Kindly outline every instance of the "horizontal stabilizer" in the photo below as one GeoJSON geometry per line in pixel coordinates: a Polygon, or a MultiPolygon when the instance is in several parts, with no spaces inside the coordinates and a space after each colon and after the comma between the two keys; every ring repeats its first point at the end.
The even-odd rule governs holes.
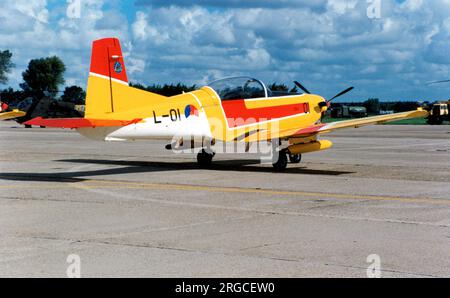
{"type": "Polygon", "coordinates": [[[59,128],[71,128],[69,129],[93,127],[119,127],[137,123],[143,119],[125,120],[115,120],[99,119],[77,118],[63,118],[43,119],[42,117],[38,117],[23,123],[29,125],[41,126],[59,128]]]}

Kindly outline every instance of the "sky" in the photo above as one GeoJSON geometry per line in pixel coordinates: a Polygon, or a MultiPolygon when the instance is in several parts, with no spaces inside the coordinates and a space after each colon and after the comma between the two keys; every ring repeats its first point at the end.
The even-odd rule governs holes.
{"type": "Polygon", "coordinates": [[[357,88],[341,99],[357,101],[375,97],[384,100],[438,100],[450,98],[450,84],[426,85],[429,81],[450,79],[450,0],[245,0],[121,0],[3,0],[0,15],[0,50],[9,49],[13,54],[13,61],[16,66],[9,75],[9,85],[17,89],[22,80],[22,74],[31,59],[57,55],[63,60],[67,68],[65,75],[67,85],[75,84],[85,88],[89,69],[91,45],[93,40],[106,37],[118,37],[122,43],[129,80],[147,85],[182,82],[201,86],[219,78],[240,75],[252,76],[267,83],[278,82],[293,86],[292,81],[297,79],[312,92],[328,98],[349,86],[357,88]]]}

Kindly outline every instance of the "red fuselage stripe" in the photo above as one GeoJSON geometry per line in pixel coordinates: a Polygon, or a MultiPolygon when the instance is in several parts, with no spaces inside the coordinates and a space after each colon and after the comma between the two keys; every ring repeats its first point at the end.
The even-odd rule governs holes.
{"type": "Polygon", "coordinates": [[[309,103],[299,103],[293,104],[258,108],[248,109],[245,104],[245,100],[230,100],[221,102],[229,127],[234,127],[271,120],[292,116],[309,112],[309,103]]]}
{"type": "Polygon", "coordinates": [[[109,127],[124,126],[138,122],[142,119],[136,119],[131,121],[121,120],[94,119],[82,118],[62,118],[44,119],[39,117],[28,121],[24,124],[30,125],[51,127],[62,128],[72,128],[95,127],[109,127]]]}

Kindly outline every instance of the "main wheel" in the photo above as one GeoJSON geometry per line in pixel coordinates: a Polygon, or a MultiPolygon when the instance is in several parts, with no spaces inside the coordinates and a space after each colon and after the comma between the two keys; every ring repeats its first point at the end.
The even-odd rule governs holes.
{"type": "Polygon", "coordinates": [[[197,161],[200,167],[205,168],[209,167],[211,165],[213,157],[216,154],[205,151],[205,149],[202,149],[197,155],[197,161]]]}
{"type": "Polygon", "coordinates": [[[286,169],[288,161],[286,152],[284,151],[280,151],[278,155],[278,159],[277,161],[273,163],[273,166],[276,171],[282,171],[286,169]]]}
{"type": "Polygon", "coordinates": [[[302,156],[301,154],[289,154],[289,161],[294,164],[297,164],[301,162],[302,156]]]}

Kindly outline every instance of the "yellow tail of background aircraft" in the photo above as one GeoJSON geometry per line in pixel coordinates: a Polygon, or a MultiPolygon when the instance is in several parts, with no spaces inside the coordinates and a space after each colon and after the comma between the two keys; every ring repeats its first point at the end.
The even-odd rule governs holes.
{"type": "MultiPolygon", "coordinates": [[[[113,37],[94,41],[87,87],[85,118],[48,119],[36,118],[24,123],[30,125],[76,129],[81,134],[92,139],[110,141],[119,141],[160,139],[169,143],[165,148],[174,150],[185,147],[199,148],[197,159],[200,165],[205,166],[210,164],[214,155],[212,147],[216,141],[227,142],[242,142],[248,146],[255,142],[269,142],[273,143],[276,158],[272,161],[274,168],[278,170],[285,169],[289,160],[294,163],[300,162],[301,154],[332,148],[332,142],[318,139],[319,135],[338,129],[353,127],[411,118],[426,117],[428,113],[422,110],[330,123],[321,123],[322,116],[329,107],[329,102],[320,96],[309,93],[299,82],[295,83],[306,93],[293,95],[276,96],[259,80],[247,77],[228,78],[216,81],[195,91],[171,97],[167,97],[130,87],[119,41],[113,37]]],[[[340,96],[354,88],[349,88],[330,100],[340,96]]]]}
{"type": "Polygon", "coordinates": [[[14,109],[10,111],[8,109],[8,105],[0,101],[0,121],[5,120],[14,119],[18,117],[22,117],[27,113],[17,110],[18,109],[14,109]]]}
{"type": "Polygon", "coordinates": [[[11,110],[13,111],[0,112],[0,121],[3,120],[7,120],[14,119],[20,117],[22,117],[27,114],[26,113],[18,110],[11,110]]]}

